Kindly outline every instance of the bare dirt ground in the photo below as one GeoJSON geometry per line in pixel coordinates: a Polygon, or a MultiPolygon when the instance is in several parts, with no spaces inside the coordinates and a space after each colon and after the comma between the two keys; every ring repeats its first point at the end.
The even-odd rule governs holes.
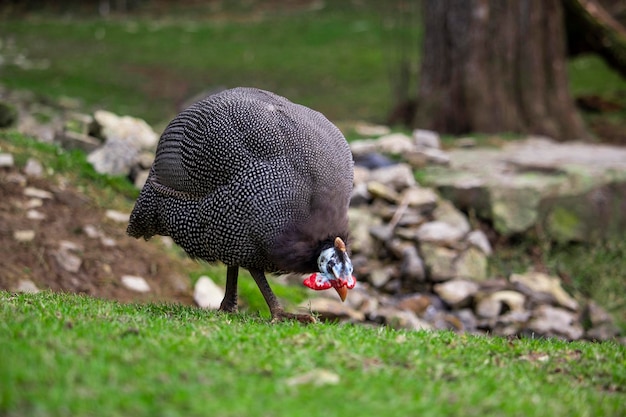
{"type": "Polygon", "coordinates": [[[180,273],[193,264],[190,260],[167,255],[158,242],[147,242],[128,237],[125,233],[126,223],[108,218],[105,209],[96,206],[92,200],[73,186],[57,184],[54,179],[28,178],[16,168],[0,168],[0,289],[15,290],[26,281],[32,281],[38,288],[87,294],[92,296],[123,301],[152,301],[192,303],[190,279],[180,273]],[[151,291],[142,293],[128,289],[122,284],[121,277],[125,275],[141,276],[148,282],[151,291]],[[24,194],[27,186],[50,192],[49,198],[34,198],[24,194]],[[33,239],[28,239],[29,232],[33,239]]]}

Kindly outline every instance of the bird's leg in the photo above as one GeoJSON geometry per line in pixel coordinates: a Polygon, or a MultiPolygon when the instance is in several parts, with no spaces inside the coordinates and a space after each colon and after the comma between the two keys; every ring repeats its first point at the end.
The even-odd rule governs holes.
{"type": "Polygon", "coordinates": [[[221,303],[219,310],[226,312],[233,313],[237,312],[237,293],[238,273],[239,267],[235,265],[236,266],[227,266],[227,277],[225,291],[225,295],[221,303]]]}
{"type": "Polygon", "coordinates": [[[250,269],[250,272],[261,292],[270,310],[272,322],[295,319],[303,323],[314,323],[315,320],[312,316],[304,314],[294,314],[285,312],[268,283],[262,270],[250,269]]]}

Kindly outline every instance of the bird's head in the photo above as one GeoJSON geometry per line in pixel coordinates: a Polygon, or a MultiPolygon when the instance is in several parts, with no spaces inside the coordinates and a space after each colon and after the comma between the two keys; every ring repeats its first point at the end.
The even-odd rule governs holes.
{"type": "Polygon", "coordinates": [[[341,238],[336,237],[333,246],[322,250],[317,260],[319,271],[313,274],[304,280],[303,284],[308,287],[314,290],[325,290],[334,287],[343,302],[346,298],[348,289],[352,289],[356,284],[356,278],[352,275],[353,267],[350,259],[347,253],[345,244],[341,238]]]}

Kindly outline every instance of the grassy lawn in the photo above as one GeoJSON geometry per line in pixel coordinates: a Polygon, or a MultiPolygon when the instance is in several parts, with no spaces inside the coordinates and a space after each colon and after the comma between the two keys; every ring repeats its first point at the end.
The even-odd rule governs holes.
{"type": "Polygon", "coordinates": [[[126,416],[349,416],[411,415],[432,416],[451,415],[474,416],[621,416],[626,412],[626,348],[612,343],[569,343],[557,340],[507,339],[456,335],[445,332],[406,332],[346,325],[318,324],[305,327],[295,323],[269,324],[263,319],[248,315],[228,316],[175,305],[126,305],[74,295],[43,293],[35,295],[14,295],[0,291],[0,414],[7,416],[126,416]]]}
{"type": "Polygon", "coordinates": [[[221,87],[252,86],[268,89],[320,110],[333,119],[383,119],[389,106],[389,53],[382,44],[387,31],[373,1],[368,1],[357,8],[331,4],[319,10],[305,9],[282,13],[275,12],[259,13],[245,9],[232,11],[228,16],[212,12],[208,6],[190,15],[188,10],[176,11],[166,17],[135,15],[107,20],[92,15],[68,18],[42,14],[1,21],[0,34],[4,48],[0,50],[10,64],[3,66],[0,82],[12,88],[28,89],[50,97],[67,96],[81,98],[88,107],[103,107],[116,112],[142,117],[152,124],[161,123],[175,115],[186,100],[200,93],[221,87]],[[26,57],[26,64],[10,65],[19,54],[26,57]]]}

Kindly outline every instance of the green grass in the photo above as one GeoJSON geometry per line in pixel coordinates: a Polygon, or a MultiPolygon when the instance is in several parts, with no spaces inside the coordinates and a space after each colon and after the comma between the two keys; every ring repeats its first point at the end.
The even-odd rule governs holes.
{"type": "Polygon", "coordinates": [[[1,20],[0,39],[4,39],[4,53],[10,55],[24,54],[35,67],[30,69],[11,64],[3,66],[0,81],[11,88],[26,89],[51,97],[68,96],[81,98],[88,107],[103,107],[115,112],[141,117],[155,125],[174,116],[183,102],[201,92],[216,88],[243,85],[268,89],[320,110],[334,119],[384,118],[389,106],[388,79],[388,64],[385,59],[386,50],[382,44],[386,30],[373,2],[365,2],[365,6],[353,8],[334,5],[320,10],[260,14],[245,10],[228,19],[204,9],[191,16],[180,10],[174,17],[163,18],[135,15],[107,20],[96,17],[62,17],[44,14],[1,20]]]}
{"type": "Polygon", "coordinates": [[[0,291],[0,414],[7,416],[144,416],[373,416],[444,415],[481,416],[620,416],[626,412],[626,348],[613,343],[569,343],[557,340],[507,339],[456,335],[446,332],[406,332],[346,325],[320,324],[304,326],[294,323],[268,324],[265,320],[246,315],[229,316],[176,305],[126,305],[74,295],[45,293],[33,295],[14,295],[0,291]],[[305,382],[310,373],[331,376],[305,382]]]}
{"type": "Polygon", "coordinates": [[[600,57],[593,55],[581,55],[570,60],[568,67],[572,95],[589,94],[596,94],[602,96],[611,96],[617,93],[622,94],[626,94],[626,80],[616,72],[611,70],[605,62],[600,57]]]}

